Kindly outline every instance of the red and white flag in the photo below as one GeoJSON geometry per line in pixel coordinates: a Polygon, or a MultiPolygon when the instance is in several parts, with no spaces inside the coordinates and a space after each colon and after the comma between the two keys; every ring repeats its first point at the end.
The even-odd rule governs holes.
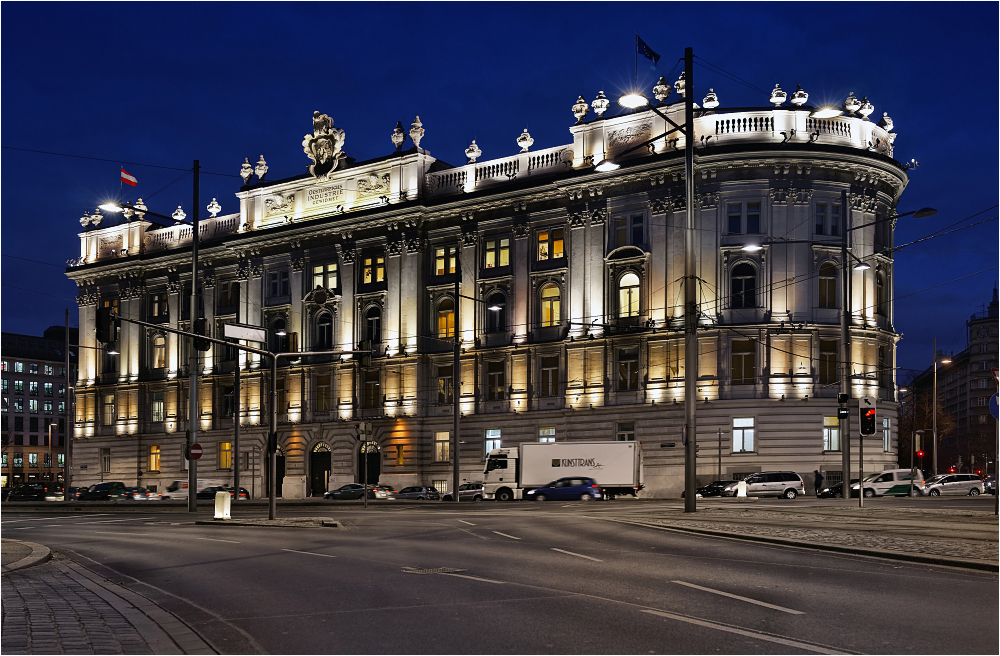
{"type": "Polygon", "coordinates": [[[121,182],[127,185],[132,186],[137,186],[137,179],[132,175],[128,173],[122,167],[120,172],[121,182]]]}

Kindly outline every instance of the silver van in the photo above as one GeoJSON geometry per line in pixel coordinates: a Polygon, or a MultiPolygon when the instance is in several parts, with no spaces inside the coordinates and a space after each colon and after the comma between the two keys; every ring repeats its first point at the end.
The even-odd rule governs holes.
{"type": "MultiPolygon", "coordinates": [[[[869,498],[876,496],[909,496],[912,492],[912,496],[918,496],[924,492],[924,474],[918,469],[893,469],[871,474],[865,477],[863,481],[864,497],[869,498]]],[[[854,482],[851,486],[851,496],[858,496],[859,484],[854,482]]]]}
{"type": "Polygon", "coordinates": [[[923,487],[924,493],[930,496],[949,495],[959,495],[978,496],[984,492],[984,484],[977,474],[967,474],[957,473],[955,474],[941,474],[928,479],[923,487]]]}
{"type": "MultiPolygon", "coordinates": [[[[804,481],[797,473],[789,471],[778,471],[776,472],[763,472],[752,474],[743,479],[747,487],[746,491],[747,495],[757,497],[770,496],[793,499],[797,496],[805,493],[804,481]]],[[[728,485],[722,490],[721,497],[736,497],[739,481],[728,485]]]]}

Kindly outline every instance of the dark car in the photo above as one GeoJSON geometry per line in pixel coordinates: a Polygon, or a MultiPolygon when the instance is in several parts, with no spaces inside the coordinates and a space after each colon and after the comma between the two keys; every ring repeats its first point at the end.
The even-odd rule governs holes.
{"type": "Polygon", "coordinates": [[[10,501],[63,501],[63,486],[61,483],[39,482],[41,483],[27,483],[18,485],[11,490],[8,499],[10,501]]]}
{"type": "Polygon", "coordinates": [[[83,487],[71,486],[69,490],[68,498],[72,500],[79,500],[80,496],[87,488],[83,487]]]}
{"type": "Polygon", "coordinates": [[[984,480],[984,494],[988,494],[997,495],[996,475],[991,475],[984,480]]]}
{"type": "MultiPolygon", "coordinates": [[[[722,491],[726,486],[738,482],[734,480],[717,480],[696,489],[696,495],[699,495],[704,498],[709,497],[722,497],[722,491]]],[[[684,498],[685,494],[683,490],[681,493],[681,498],[684,498]]]]}
{"type": "MultiPolygon", "coordinates": [[[[459,501],[474,501],[478,502],[483,500],[483,484],[480,482],[463,483],[459,487],[459,501]]],[[[442,496],[442,501],[453,501],[454,497],[453,492],[449,491],[442,496]]]]}
{"type": "MultiPolygon", "coordinates": [[[[329,491],[324,494],[324,499],[341,500],[355,500],[362,499],[365,494],[366,486],[356,483],[346,484],[335,490],[329,491]]],[[[367,499],[383,499],[389,497],[383,486],[367,485],[367,499]]]]}
{"type": "MultiPolygon", "coordinates": [[[[231,498],[234,498],[234,488],[231,486],[209,486],[196,493],[197,499],[214,499],[217,492],[228,492],[231,498]]],[[[248,491],[241,486],[239,499],[248,499],[248,491]]]]}
{"type": "Polygon", "coordinates": [[[525,498],[531,500],[543,501],[548,500],[589,500],[602,498],[599,486],[594,479],[582,477],[565,477],[549,483],[544,486],[530,490],[526,493],[525,498]]]}
{"type": "Polygon", "coordinates": [[[409,486],[403,488],[391,497],[392,499],[408,500],[434,500],[436,501],[440,499],[440,494],[436,488],[428,486],[409,486]]]}
{"type": "MultiPolygon", "coordinates": [[[[842,483],[831,483],[821,488],[817,494],[817,498],[842,498],[842,483]]],[[[850,482],[851,485],[856,484],[859,480],[856,478],[852,478],[850,482]]],[[[857,491],[852,489],[851,494],[852,497],[857,497],[857,491]]]]}
{"type": "Polygon", "coordinates": [[[95,484],[80,493],[79,500],[84,501],[95,501],[125,499],[127,488],[123,482],[104,482],[95,484]]]}

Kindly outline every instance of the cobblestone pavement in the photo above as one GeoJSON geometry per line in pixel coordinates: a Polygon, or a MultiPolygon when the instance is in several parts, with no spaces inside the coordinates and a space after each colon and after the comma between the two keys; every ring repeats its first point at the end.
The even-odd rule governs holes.
{"type": "MultiPolygon", "coordinates": [[[[174,616],[140,595],[116,585],[56,552],[47,563],[3,573],[2,600],[3,608],[0,650],[4,654],[211,654],[217,653],[198,635],[174,616]]],[[[4,562],[31,549],[13,540],[3,540],[4,562]]]]}

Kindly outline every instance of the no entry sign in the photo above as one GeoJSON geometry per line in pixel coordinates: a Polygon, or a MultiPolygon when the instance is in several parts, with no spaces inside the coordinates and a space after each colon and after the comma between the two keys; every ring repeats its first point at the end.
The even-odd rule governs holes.
{"type": "Polygon", "coordinates": [[[202,456],[203,452],[202,445],[195,443],[189,447],[189,459],[198,460],[202,456]]]}

